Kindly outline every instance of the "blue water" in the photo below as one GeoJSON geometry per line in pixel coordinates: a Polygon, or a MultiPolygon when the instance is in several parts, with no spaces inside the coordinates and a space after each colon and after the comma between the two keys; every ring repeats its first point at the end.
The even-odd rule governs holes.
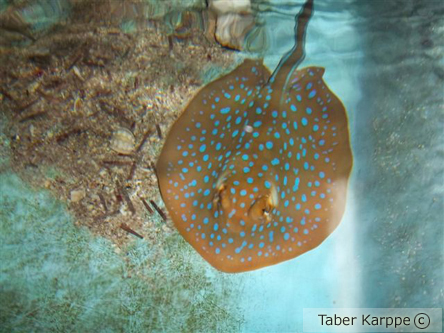
{"type": "MultiPolygon", "coordinates": [[[[349,116],[354,162],[345,216],[337,230],[318,248],[291,261],[248,274],[246,294],[242,302],[246,312],[246,322],[243,328],[245,332],[302,332],[302,308],[359,307],[442,307],[444,303],[442,291],[444,266],[443,235],[444,226],[443,193],[443,79],[443,3],[438,1],[324,1],[315,4],[315,12],[309,24],[306,40],[306,58],[301,67],[312,65],[326,67],[324,80],[343,101],[349,116]]],[[[268,19],[276,35],[274,51],[265,59],[272,69],[276,65],[282,50],[291,47],[292,20],[290,16],[273,14],[268,19]]]]}
{"type": "MultiPolygon", "coordinates": [[[[444,111],[444,6],[442,1],[382,0],[371,1],[361,0],[315,0],[315,11],[309,24],[306,39],[306,58],[300,67],[313,66],[325,67],[324,80],[345,105],[348,112],[354,161],[344,218],[332,235],[317,248],[291,261],[240,275],[224,275],[220,288],[236,289],[230,300],[243,322],[235,326],[243,332],[302,332],[302,313],[304,308],[355,307],[417,307],[442,308],[444,303],[444,171],[444,111]]],[[[37,242],[36,249],[22,248],[28,256],[47,243],[51,246],[63,246],[64,251],[72,250],[71,238],[63,238],[63,232],[69,230],[69,236],[87,244],[100,243],[100,251],[86,253],[79,264],[74,255],[66,265],[77,265],[73,270],[77,276],[106,256],[108,271],[88,271],[88,279],[95,282],[100,276],[100,287],[91,292],[84,283],[78,295],[71,296],[71,308],[80,308],[81,299],[86,299],[88,304],[99,301],[94,296],[112,292],[113,302],[100,298],[100,307],[109,306],[108,321],[101,331],[112,331],[137,327],[150,327],[145,316],[154,311],[132,283],[142,289],[143,281],[129,282],[121,276],[119,265],[126,268],[107,242],[92,240],[86,230],[76,234],[59,203],[54,211],[64,218],[63,229],[46,240],[31,229],[33,224],[44,230],[45,223],[54,221],[50,200],[44,195],[47,207],[40,210],[44,216],[34,220],[27,215],[37,214],[39,208],[31,205],[39,195],[34,193],[24,196],[29,191],[15,176],[10,181],[5,175],[2,179],[3,197],[15,218],[2,219],[3,228],[14,235],[2,235],[5,256],[16,251],[24,234],[37,242]],[[133,308],[130,320],[122,309],[123,298],[133,308]],[[14,200],[8,189],[17,188],[16,196],[23,200],[14,200]],[[17,221],[16,227],[12,228],[9,221],[17,221]],[[125,295],[121,295],[121,286],[125,286],[125,295]]],[[[260,14],[269,37],[270,48],[265,52],[265,63],[272,70],[285,52],[293,46],[294,17],[299,11],[302,1],[283,2],[275,0],[273,6],[260,14]]],[[[25,304],[32,304],[25,310],[44,309],[47,300],[63,298],[45,278],[59,276],[54,269],[37,279],[32,273],[33,265],[21,258],[20,269],[12,275],[23,284],[40,287],[40,291],[29,292],[31,300],[20,294],[25,304]]],[[[94,316],[76,310],[76,315],[91,321],[89,328],[100,322],[101,314],[92,306],[88,309],[94,316]]],[[[1,282],[9,282],[12,262],[5,259],[0,276],[1,282]]],[[[221,277],[207,265],[208,277],[221,277]]],[[[76,279],[64,274],[64,281],[68,285],[76,279]]],[[[57,249],[46,248],[42,253],[58,253],[57,249]]],[[[23,323],[25,319],[18,317],[9,322],[23,323]]],[[[196,254],[191,260],[202,264],[200,257],[196,254]]],[[[141,242],[139,248],[142,253],[146,244],[141,242]]],[[[57,319],[68,322],[73,319],[61,317],[57,319]]]]}

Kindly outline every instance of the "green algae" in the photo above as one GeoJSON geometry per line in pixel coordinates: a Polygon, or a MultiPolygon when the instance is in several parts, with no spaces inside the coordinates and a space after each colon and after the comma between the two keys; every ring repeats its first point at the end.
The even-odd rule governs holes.
{"type": "Polygon", "coordinates": [[[171,332],[204,332],[212,331],[233,332],[238,331],[242,320],[235,299],[236,285],[240,286],[238,278],[211,271],[177,233],[159,233],[155,240],[137,240],[120,253],[109,240],[91,235],[87,229],[75,227],[63,203],[56,200],[46,191],[33,191],[13,173],[1,173],[0,178],[0,321],[0,332],[171,332]]]}

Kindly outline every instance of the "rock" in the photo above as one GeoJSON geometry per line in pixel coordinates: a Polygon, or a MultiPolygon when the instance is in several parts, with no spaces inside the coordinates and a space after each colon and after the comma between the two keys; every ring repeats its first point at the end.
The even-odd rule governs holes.
{"type": "Polygon", "coordinates": [[[110,142],[110,148],[118,153],[125,155],[128,155],[133,153],[135,149],[135,138],[132,132],[125,128],[120,128],[114,132],[110,142]]]}
{"type": "Polygon", "coordinates": [[[86,195],[85,190],[81,189],[75,189],[77,190],[72,190],[70,193],[70,200],[75,203],[81,201],[86,195]]]}

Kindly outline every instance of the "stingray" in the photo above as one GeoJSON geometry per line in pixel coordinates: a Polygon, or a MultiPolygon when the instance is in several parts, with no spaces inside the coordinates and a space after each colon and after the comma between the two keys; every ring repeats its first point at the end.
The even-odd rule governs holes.
{"type": "Polygon", "coordinates": [[[170,130],[157,163],[157,174],[162,198],[177,229],[189,244],[216,269],[226,272],[244,272],[276,264],[296,257],[318,246],[330,235],[340,222],[345,208],[347,185],[352,165],[352,160],[346,112],[342,103],[327,86],[323,80],[324,69],[319,67],[297,68],[304,57],[304,43],[306,28],[313,11],[313,0],[307,0],[295,21],[295,45],[282,59],[272,75],[261,61],[248,59],[230,73],[208,84],[191,100],[170,130]]]}

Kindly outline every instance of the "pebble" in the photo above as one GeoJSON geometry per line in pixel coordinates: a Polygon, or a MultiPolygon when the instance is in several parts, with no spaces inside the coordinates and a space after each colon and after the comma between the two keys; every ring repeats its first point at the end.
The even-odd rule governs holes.
{"type": "Polygon", "coordinates": [[[132,154],[135,149],[135,138],[132,132],[125,128],[119,128],[114,132],[110,142],[110,148],[120,154],[127,155],[132,154]]]}
{"type": "Polygon", "coordinates": [[[85,196],[86,195],[85,190],[81,189],[75,189],[77,190],[72,190],[70,193],[70,200],[73,202],[78,202],[82,200],[85,196]]]}

